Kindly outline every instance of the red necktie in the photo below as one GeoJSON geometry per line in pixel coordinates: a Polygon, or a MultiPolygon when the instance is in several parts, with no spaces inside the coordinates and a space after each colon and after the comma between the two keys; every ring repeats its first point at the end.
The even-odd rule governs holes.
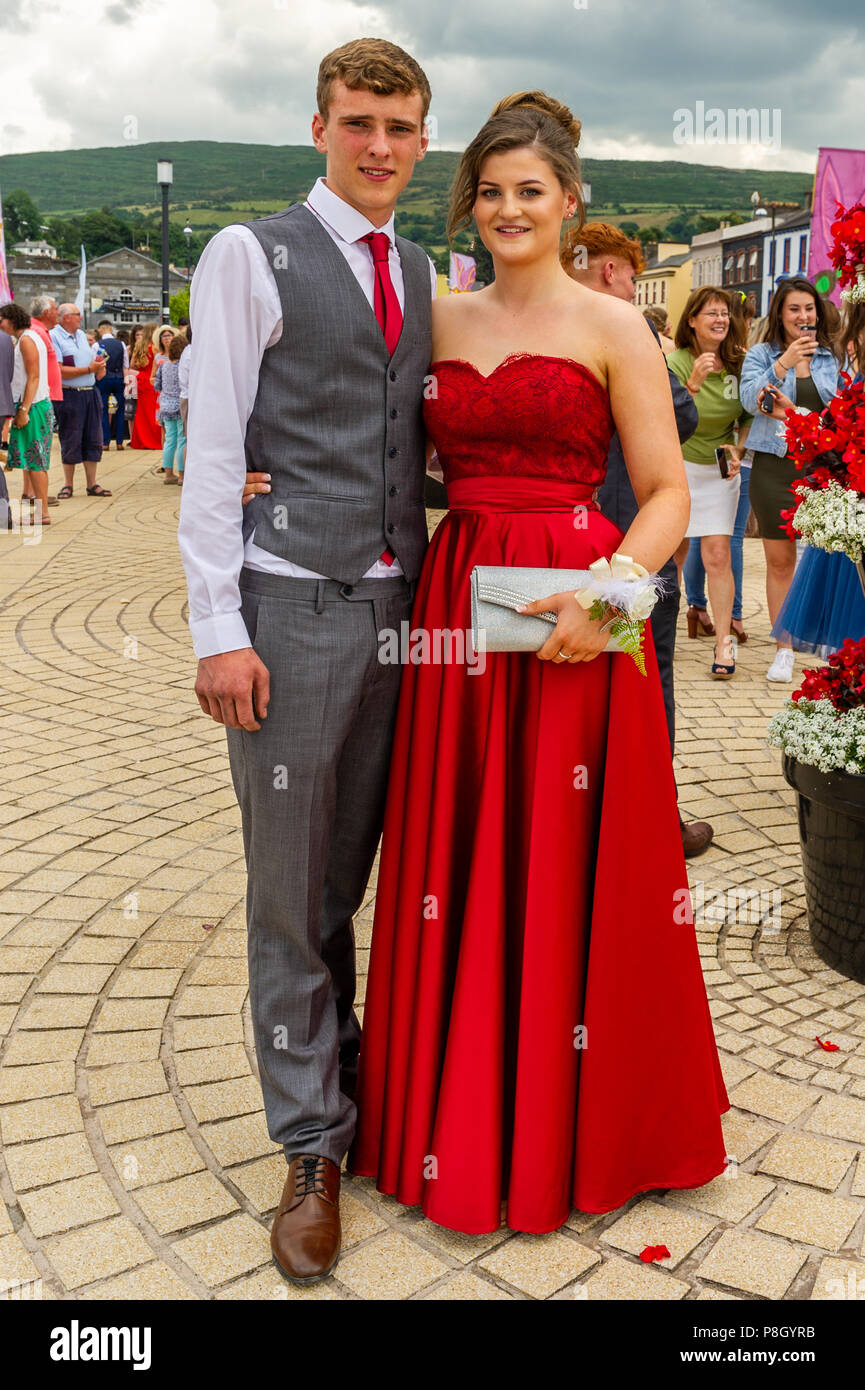
{"type": "MultiPolygon", "coordinates": [[[[377,321],[384,335],[388,353],[392,355],[398,342],[402,326],[402,313],[390,275],[389,264],[389,237],[384,233],[369,233],[359,239],[370,245],[375,270],[374,291],[374,310],[377,321]]],[[[392,565],[394,558],[393,553],[388,547],[379,558],[387,565],[392,565]]]]}
{"type": "Polygon", "coordinates": [[[391,279],[388,259],[390,242],[387,234],[378,232],[365,235],[359,239],[370,244],[375,272],[374,295],[374,310],[377,321],[384,335],[388,353],[392,355],[398,342],[402,326],[402,311],[391,279]]]}

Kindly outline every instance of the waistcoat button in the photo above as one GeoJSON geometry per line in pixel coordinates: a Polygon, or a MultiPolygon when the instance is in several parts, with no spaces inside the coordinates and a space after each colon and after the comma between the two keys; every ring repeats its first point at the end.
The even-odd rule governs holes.
{"type": "Polygon", "coordinates": [[[397,418],[398,412],[396,408],[392,408],[390,411],[390,418],[393,419],[397,418]]]}
{"type": "Polygon", "coordinates": [[[396,496],[398,489],[394,486],[389,487],[389,496],[396,496]]]}
{"type": "Polygon", "coordinates": [[[390,523],[387,527],[388,534],[393,534],[396,528],[394,523],[390,523]]]}
{"type": "Polygon", "coordinates": [[[395,371],[391,370],[389,374],[391,381],[396,381],[397,377],[395,371]]]}
{"type": "Polygon", "coordinates": [[[388,451],[388,457],[393,458],[397,455],[398,451],[396,447],[391,447],[388,451]]]}

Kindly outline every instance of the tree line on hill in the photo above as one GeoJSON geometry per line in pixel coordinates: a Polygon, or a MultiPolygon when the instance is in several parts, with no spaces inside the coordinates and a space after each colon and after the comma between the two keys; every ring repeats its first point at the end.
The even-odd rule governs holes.
{"type": "MultiPolygon", "coordinates": [[[[3,206],[7,254],[15,243],[29,239],[45,239],[57,248],[58,256],[77,260],[82,243],[90,259],[124,246],[138,249],[149,248],[155,260],[161,259],[161,213],[146,214],[134,209],[113,209],[107,205],[77,216],[54,216],[42,213],[26,188],[16,188],[4,197],[3,206]]],[[[734,209],[722,214],[704,214],[692,208],[680,208],[664,227],[654,224],[640,227],[637,222],[620,216],[627,209],[618,206],[616,214],[621,230],[644,244],[661,241],[690,242],[694,235],[716,229],[723,220],[733,226],[744,223],[747,218],[734,209]]],[[[449,256],[445,234],[446,208],[443,203],[427,214],[409,210],[396,212],[396,232],[426,248],[440,272],[447,272],[449,256]]],[[[179,266],[185,265],[188,252],[192,266],[196,263],[208,241],[221,224],[197,225],[188,242],[178,220],[169,221],[170,261],[179,266]]],[[[478,262],[478,280],[487,283],[493,277],[490,253],[477,241],[473,249],[469,232],[463,232],[456,238],[453,249],[472,254],[478,262]]],[[[206,199],[195,205],[230,212],[231,206],[206,199]]],[[[248,209],[238,213],[238,218],[256,215],[248,209]]]]}
{"type": "MultiPolygon", "coordinates": [[[[157,262],[161,257],[161,214],[145,214],[132,210],[124,210],[123,214],[107,206],[76,216],[61,217],[42,214],[27,189],[17,187],[3,197],[3,217],[7,255],[18,241],[44,239],[56,247],[59,257],[78,259],[82,243],[88,258],[94,258],[123,246],[138,250],[148,245],[157,262]]],[[[179,266],[186,265],[187,239],[178,221],[169,221],[169,249],[171,262],[179,266]]],[[[190,238],[189,254],[194,265],[213,232],[205,234],[199,228],[190,238]]]]}

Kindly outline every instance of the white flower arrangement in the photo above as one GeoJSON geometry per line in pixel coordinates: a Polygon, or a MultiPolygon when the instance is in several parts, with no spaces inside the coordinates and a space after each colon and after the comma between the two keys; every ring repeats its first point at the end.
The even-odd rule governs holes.
{"type": "Polygon", "coordinates": [[[646,675],[643,641],[645,624],[666,587],[659,574],[650,574],[642,565],[620,552],[616,552],[608,561],[605,556],[595,560],[589,567],[593,577],[589,585],[575,592],[575,597],[591,618],[600,619],[610,609],[614,610],[613,615],[604,626],[619,642],[623,650],[630,654],[642,675],[646,675]]]}
{"type": "Polygon", "coordinates": [[[845,553],[853,562],[861,561],[865,547],[865,496],[851,488],[846,488],[833,479],[819,490],[798,486],[794,490],[800,500],[793,518],[793,524],[807,544],[825,551],[845,553]]]}
{"type": "Polygon", "coordinates": [[[813,766],[824,772],[840,770],[859,775],[865,774],[865,705],[841,712],[827,699],[814,700],[801,699],[797,701],[788,700],[771,720],[768,731],[769,743],[799,762],[813,766]]]}
{"type": "Polygon", "coordinates": [[[840,293],[840,297],[844,302],[853,303],[865,302],[865,266],[861,265],[856,266],[857,272],[857,279],[854,286],[843,289],[840,293]]]}

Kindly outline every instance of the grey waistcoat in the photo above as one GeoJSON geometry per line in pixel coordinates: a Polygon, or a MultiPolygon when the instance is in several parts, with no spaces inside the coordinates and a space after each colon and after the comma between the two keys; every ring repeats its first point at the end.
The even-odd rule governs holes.
{"type": "Polygon", "coordinates": [[[248,506],[243,533],[254,531],[254,544],[289,561],[345,583],[355,583],[387,547],[396,554],[408,579],[418,576],[427,541],[424,501],[423,388],[431,357],[431,297],[429,263],[420,247],[396,237],[406,289],[403,329],[392,359],[373,311],[343,255],[314,215],[300,204],[245,224],[258,239],[273,270],[282,309],[283,329],[279,342],[264,351],[255,403],[247,427],[245,448],[248,470],[271,473],[271,494],[257,496],[248,506]]]}

